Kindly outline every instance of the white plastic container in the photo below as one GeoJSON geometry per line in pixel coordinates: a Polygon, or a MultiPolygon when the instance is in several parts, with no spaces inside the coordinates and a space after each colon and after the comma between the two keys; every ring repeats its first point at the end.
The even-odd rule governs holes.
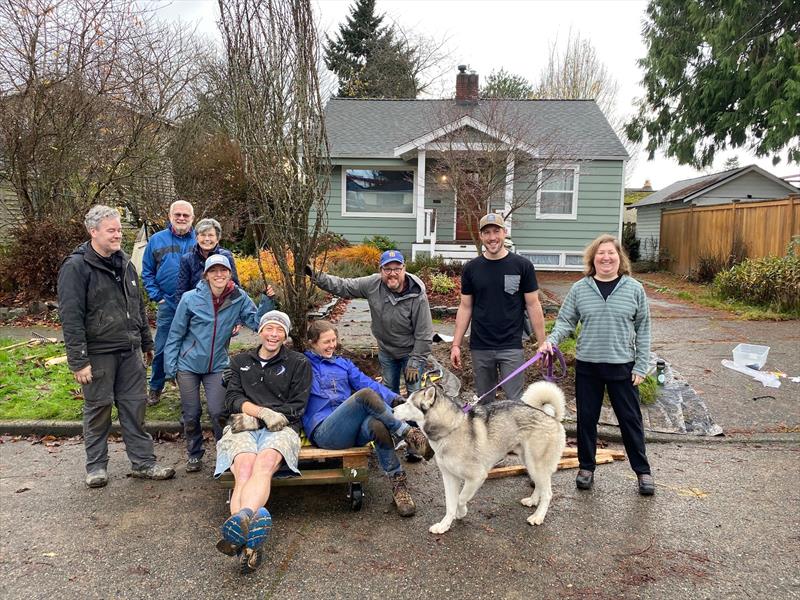
{"type": "Polygon", "coordinates": [[[749,344],[738,344],[733,351],[733,360],[736,365],[747,367],[760,370],[766,362],[770,347],[766,346],[749,344]]]}

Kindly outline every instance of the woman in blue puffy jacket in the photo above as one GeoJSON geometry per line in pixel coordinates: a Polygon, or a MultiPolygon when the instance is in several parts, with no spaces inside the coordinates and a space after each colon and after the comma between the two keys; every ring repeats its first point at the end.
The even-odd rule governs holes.
{"type": "Polygon", "coordinates": [[[258,309],[245,291],[232,282],[231,265],[226,255],[213,254],[206,260],[202,281],[193,289],[183,295],[178,305],[165,346],[164,357],[166,379],[176,379],[180,390],[181,404],[188,455],[186,472],[202,471],[202,459],[204,452],[200,418],[202,411],[200,396],[200,383],[204,386],[208,411],[216,441],[222,437],[222,420],[225,412],[225,391],[222,381],[222,374],[229,362],[227,347],[236,325],[240,323],[257,332],[260,316],[274,308],[274,302],[264,294],[258,309]]]}
{"type": "Polygon", "coordinates": [[[328,321],[315,321],[308,328],[309,351],[304,352],[312,367],[312,379],[310,395],[303,418],[303,427],[307,436],[316,446],[326,449],[342,449],[374,442],[378,462],[390,480],[394,502],[401,517],[415,514],[415,505],[407,487],[407,478],[396,454],[394,438],[405,439],[416,453],[430,458],[432,453],[423,432],[394,417],[391,406],[394,401],[403,398],[361,372],[351,360],[333,354],[337,345],[337,330],[328,321]]]}

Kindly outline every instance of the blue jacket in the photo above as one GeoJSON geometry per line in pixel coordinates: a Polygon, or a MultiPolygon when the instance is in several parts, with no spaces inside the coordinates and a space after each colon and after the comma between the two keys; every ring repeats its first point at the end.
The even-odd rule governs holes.
{"type": "MultiPolygon", "coordinates": [[[[180,257],[178,277],[175,295],[177,302],[188,291],[194,289],[204,274],[205,262],[207,257],[203,255],[199,245],[195,244],[196,245],[180,257]]],[[[236,285],[240,285],[236,268],[234,257],[230,251],[218,245],[214,249],[210,251],[208,256],[219,254],[228,258],[231,265],[232,273],[232,279],[236,285]]]]}
{"type": "Polygon", "coordinates": [[[272,300],[263,295],[258,310],[246,293],[236,285],[232,293],[225,298],[217,313],[214,312],[211,291],[206,281],[200,281],[195,289],[184,294],[179,303],[172,323],[164,350],[164,369],[167,380],[174,378],[178,370],[201,374],[222,372],[229,364],[227,349],[234,326],[239,322],[257,332],[260,317],[274,307],[272,300]]]}
{"type": "Polygon", "coordinates": [[[142,279],[150,300],[160,303],[162,299],[174,307],[178,301],[175,295],[180,261],[181,256],[190,250],[195,243],[195,234],[194,229],[183,235],[175,234],[170,224],[167,228],[154,234],[149,240],[144,252],[142,266],[142,279]]]}
{"type": "Polygon", "coordinates": [[[369,388],[375,391],[389,407],[398,395],[366,375],[351,361],[340,356],[334,356],[328,360],[313,352],[308,350],[304,353],[312,367],[312,379],[310,395],[302,420],[305,433],[310,438],[315,428],[331,414],[335,409],[356,392],[364,388],[369,388]]]}

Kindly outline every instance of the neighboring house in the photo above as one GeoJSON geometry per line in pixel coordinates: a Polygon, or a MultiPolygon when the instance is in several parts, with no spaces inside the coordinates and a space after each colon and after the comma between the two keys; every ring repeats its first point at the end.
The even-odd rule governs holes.
{"type": "Polygon", "coordinates": [[[623,223],[637,223],[637,209],[633,205],[637,202],[649,196],[654,193],[650,180],[646,180],[644,184],[641,188],[625,188],[624,201],[624,207],[623,223]]]}
{"type": "Polygon", "coordinates": [[[751,165],[722,172],[676,182],[638,201],[633,205],[637,211],[637,237],[641,242],[641,255],[656,258],[658,254],[662,211],[668,209],[726,204],[736,201],[753,201],[779,199],[798,192],[797,188],[755,165],[751,165]]]}
{"type": "Polygon", "coordinates": [[[469,232],[472,224],[440,169],[444,145],[457,132],[468,134],[488,148],[488,141],[506,143],[504,186],[485,209],[505,214],[531,183],[512,176],[516,167],[520,173],[523,165],[545,164],[544,170],[529,169],[538,182],[533,201],[513,212],[507,220],[516,252],[529,258],[539,269],[580,270],[583,249],[596,236],[606,232],[621,236],[626,151],[594,100],[484,100],[478,98],[478,76],[459,67],[455,100],[330,99],[324,112],[333,170],[328,201],[328,228],[355,243],[376,234],[387,236],[412,257],[428,253],[454,260],[466,260],[477,254],[469,232]],[[523,137],[515,131],[502,131],[481,117],[489,112],[489,106],[514,114],[516,121],[531,124],[523,137]],[[542,139],[547,139],[564,152],[542,163],[542,139]]]}

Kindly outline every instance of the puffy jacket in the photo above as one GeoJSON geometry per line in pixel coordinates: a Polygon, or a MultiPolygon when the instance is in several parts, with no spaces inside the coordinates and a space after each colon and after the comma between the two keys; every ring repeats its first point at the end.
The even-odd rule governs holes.
{"type": "Polygon", "coordinates": [[[240,413],[244,402],[249,401],[257,405],[266,407],[286,415],[291,427],[299,433],[301,424],[301,417],[306,409],[311,381],[311,369],[305,357],[300,353],[281,347],[277,355],[270,359],[262,366],[257,347],[251,351],[239,353],[232,358],[230,368],[231,374],[227,387],[225,401],[228,414],[240,413]]]}
{"type": "Polygon", "coordinates": [[[167,228],[154,234],[149,240],[144,252],[142,266],[142,279],[150,300],[157,302],[164,300],[174,307],[180,299],[176,297],[176,290],[180,260],[181,256],[190,250],[195,243],[195,233],[193,229],[183,235],[176,234],[170,224],[167,228]]]}
{"type": "MultiPolygon", "coordinates": [[[[198,244],[196,244],[191,249],[180,257],[178,277],[175,296],[177,302],[188,291],[194,289],[203,276],[207,256],[204,256],[198,244]]],[[[232,273],[232,279],[236,285],[240,285],[236,268],[234,257],[230,251],[218,245],[209,252],[208,256],[219,254],[228,258],[231,265],[232,273]]]]}
{"type": "Polygon", "coordinates": [[[104,263],[91,246],[91,242],[84,242],[63,261],[59,272],[57,288],[60,314],[69,367],[73,371],[78,371],[89,364],[89,355],[109,353],[140,348],[145,352],[153,349],[153,342],[146,314],[143,296],[136,270],[127,255],[120,250],[111,257],[124,270],[124,280],[120,281],[114,270],[104,263]]]}
{"type": "Polygon", "coordinates": [[[171,325],[164,351],[164,368],[167,379],[174,378],[178,370],[200,374],[222,372],[228,365],[229,360],[227,349],[234,326],[240,323],[257,332],[260,316],[274,308],[272,300],[263,295],[258,310],[246,293],[236,285],[231,294],[227,296],[216,313],[213,306],[212,294],[207,282],[203,280],[197,286],[182,297],[171,325]]]}
{"type": "Polygon", "coordinates": [[[431,352],[433,332],[432,318],[424,284],[419,278],[411,274],[405,273],[410,285],[408,291],[402,295],[393,294],[383,283],[380,274],[357,278],[347,279],[320,272],[313,277],[317,286],[330,293],[347,298],[366,298],[370,307],[371,321],[371,330],[378,343],[380,349],[393,358],[398,359],[408,357],[420,362],[426,360],[431,352]]]}
{"type": "Polygon", "coordinates": [[[323,357],[311,351],[305,351],[305,355],[311,366],[313,376],[308,403],[303,419],[303,425],[306,435],[310,438],[315,428],[329,416],[335,409],[356,392],[364,388],[369,388],[375,391],[390,408],[394,399],[398,398],[397,394],[372,379],[362,372],[352,361],[340,356],[334,356],[329,359],[323,357]]]}

